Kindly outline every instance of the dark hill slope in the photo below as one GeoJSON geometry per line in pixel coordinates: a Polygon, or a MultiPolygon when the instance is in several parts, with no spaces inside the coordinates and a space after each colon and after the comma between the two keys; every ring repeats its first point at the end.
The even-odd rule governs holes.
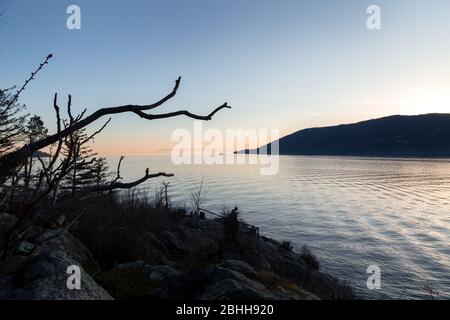
{"type": "Polygon", "coordinates": [[[351,124],[301,130],[280,139],[280,154],[289,155],[337,155],[360,156],[382,156],[405,157],[450,157],[450,114],[426,114],[414,116],[403,116],[397,115],[351,124]]]}

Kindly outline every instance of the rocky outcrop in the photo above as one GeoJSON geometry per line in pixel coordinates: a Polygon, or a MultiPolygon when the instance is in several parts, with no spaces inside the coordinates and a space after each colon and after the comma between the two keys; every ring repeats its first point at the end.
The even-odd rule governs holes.
{"type": "Polygon", "coordinates": [[[155,283],[162,283],[169,278],[180,273],[179,271],[169,266],[165,265],[149,265],[142,261],[136,261],[129,263],[121,264],[114,267],[111,271],[112,274],[119,276],[122,274],[130,273],[134,273],[139,275],[138,281],[150,282],[155,283]]]}
{"type": "MultiPolygon", "coordinates": [[[[236,242],[230,242],[224,234],[223,226],[220,221],[190,219],[186,218],[183,222],[157,232],[143,230],[137,233],[137,243],[142,253],[141,260],[122,263],[106,270],[99,267],[86,246],[66,231],[44,229],[35,227],[24,236],[22,241],[17,247],[12,257],[0,264],[0,299],[39,299],[86,300],[119,298],[124,299],[189,300],[265,300],[334,299],[353,298],[352,290],[335,279],[309,267],[302,257],[271,239],[242,233],[236,242]],[[77,265],[81,272],[81,290],[67,288],[67,267],[77,265]],[[89,275],[95,269],[95,280],[89,275]]],[[[5,226],[15,217],[3,216],[5,226]]]]}
{"type": "Polygon", "coordinates": [[[259,273],[243,261],[234,260],[225,262],[220,265],[210,265],[195,271],[182,274],[172,277],[164,287],[157,290],[147,297],[151,299],[176,300],[196,299],[201,300],[272,300],[276,299],[291,300],[305,299],[307,297],[311,299],[318,299],[314,295],[300,289],[294,284],[286,280],[264,272],[259,273]]]}
{"type": "Polygon", "coordinates": [[[195,256],[197,257],[202,256],[206,256],[214,254],[219,250],[219,243],[213,239],[201,229],[183,226],[177,226],[168,231],[166,231],[158,235],[158,239],[173,253],[178,253],[184,255],[195,256]]]}
{"type": "Polygon", "coordinates": [[[277,242],[272,239],[265,238],[261,240],[264,244],[260,246],[261,250],[260,255],[267,261],[271,268],[271,272],[285,278],[290,279],[298,284],[304,289],[314,293],[324,299],[354,299],[354,294],[352,288],[348,285],[331,276],[313,269],[305,263],[302,257],[298,254],[290,250],[287,250],[277,242]]]}
{"type": "Polygon", "coordinates": [[[227,260],[219,265],[220,268],[221,267],[238,272],[249,278],[255,278],[257,277],[257,273],[253,267],[242,261],[238,260],[227,260]]]}
{"type": "Polygon", "coordinates": [[[112,299],[109,293],[95,282],[85,269],[94,266],[95,263],[84,245],[68,233],[57,230],[45,230],[35,227],[26,237],[24,241],[31,250],[16,250],[15,255],[0,264],[0,299],[25,300],[108,300],[112,299]],[[80,289],[69,289],[67,282],[70,275],[66,271],[71,265],[80,267],[81,283],[80,289]]]}
{"type": "Polygon", "coordinates": [[[115,287],[125,287],[125,291],[130,292],[130,286],[136,286],[133,297],[141,299],[173,299],[177,300],[190,299],[258,300],[271,299],[353,299],[352,289],[336,279],[311,268],[300,255],[286,248],[273,239],[242,234],[237,242],[231,244],[225,237],[222,223],[218,220],[203,220],[199,222],[195,217],[160,233],[143,232],[141,238],[145,243],[146,250],[156,252],[164,263],[153,265],[138,261],[117,266],[110,272],[109,278],[130,279],[123,284],[113,280],[115,287]],[[161,277],[155,277],[155,270],[164,267],[161,277]]]}

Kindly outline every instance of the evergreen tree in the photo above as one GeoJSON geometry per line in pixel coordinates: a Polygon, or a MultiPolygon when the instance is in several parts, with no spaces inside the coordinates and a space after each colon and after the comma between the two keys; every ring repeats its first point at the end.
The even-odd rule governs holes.
{"type": "Polygon", "coordinates": [[[106,158],[102,157],[98,157],[93,165],[93,178],[92,182],[95,187],[98,187],[105,184],[110,176],[111,176],[111,174],[109,170],[109,166],[107,164],[106,158]]]}
{"type": "Polygon", "coordinates": [[[65,179],[66,186],[71,190],[72,197],[76,197],[77,190],[92,185],[94,180],[95,164],[97,160],[96,155],[89,144],[90,140],[85,132],[85,128],[75,132],[69,136],[61,153],[65,156],[72,156],[72,164],[65,179]]]}
{"type": "Polygon", "coordinates": [[[83,169],[78,172],[77,177],[78,188],[87,188],[98,187],[105,184],[110,174],[108,171],[109,169],[105,158],[99,157],[99,158],[95,157],[89,160],[89,165],[86,165],[83,169]]]}
{"type": "MultiPolygon", "coordinates": [[[[48,133],[48,130],[39,116],[35,115],[30,118],[25,129],[26,143],[30,144],[35,142],[46,137],[48,133]]],[[[32,169],[34,165],[34,158],[33,160],[34,155],[31,155],[25,164],[24,169],[24,185],[27,190],[30,185],[32,178],[32,169]]]]}
{"type": "Polygon", "coordinates": [[[26,115],[21,114],[25,106],[14,101],[14,97],[11,92],[11,88],[6,90],[0,90],[0,157],[12,151],[18,147],[21,142],[23,142],[24,134],[25,129],[23,125],[26,119],[26,115]]]}

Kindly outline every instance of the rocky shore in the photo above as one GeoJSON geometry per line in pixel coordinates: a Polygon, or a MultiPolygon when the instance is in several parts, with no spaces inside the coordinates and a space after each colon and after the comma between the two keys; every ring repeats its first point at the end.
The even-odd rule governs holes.
{"type": "MultiPolygon", "coordinates": [[[[10,258],[0,263],[0,299],[13,299],[108,300],[112,299],[169,300],[197,299],[202,300],[264,300],[273,299],[292,300],[315,299],[354,299],[353,290],[347,285],[330,276],[320,272],[305,254],[297,254],[284,245],[272,239],[257,236],[242,230],[237,241],[231,244],[224,236],[224,223],[219,219],[214,220],[202,219],[196,216],[187,216],[164,230],[153,232],[142,229],[136,237],[143,259],[123,261],[106,268],[91,252],[92,243],[83,243],[70,232],[55,228],[34,227],[29,230],[10,258]],[[69,289],[67,285],[68,277],[67,268],[74,265],[81,267],[81,289],[69,289]]],[[[4,232],[16,217],[3,213],[0,218],[1,227],[0,232],[4,232]]],[[[121,238],[120,232],[126,232],[120,229],[111,231],[121,238]]]]}

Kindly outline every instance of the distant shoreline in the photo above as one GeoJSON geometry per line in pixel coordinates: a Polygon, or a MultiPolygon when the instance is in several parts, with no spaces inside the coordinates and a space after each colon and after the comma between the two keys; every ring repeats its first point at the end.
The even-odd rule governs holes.
{"type": "MultiPolygon", "coordinates": [[[[291,156],[314,157],[324,157],[355,158],[366,158],[381,159],[379,160],[386,159],[384,160],[391,159],[420,160],[433,159],[450,160],[450,153],[447,155],[409,155],[411,156],[405,155],[375,155],[353,154],[300,154],[280,153],[279,156],[291,156]]],[[[260,155],[257,153],[245,153],[245,151],[238,151],[233,153],[236,155],[260,155]]]]}

